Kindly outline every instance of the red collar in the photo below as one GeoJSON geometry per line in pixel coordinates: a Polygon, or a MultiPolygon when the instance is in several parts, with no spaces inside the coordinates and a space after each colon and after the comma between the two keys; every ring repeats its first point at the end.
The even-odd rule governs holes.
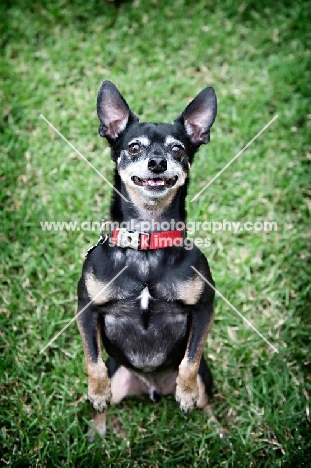
{"type": "Polygon", "coordinates": [[[177,230],[153,232],[148,233],[136,231],[129,231],[123,228],[119,229],[114,228],[110,235],[110,240],[116,245],[123,248],[127,248],[128,247],[137,250],[152,250],[175,246],[183,246],[183,240],[186,236],[186,230],[177,230]]]}

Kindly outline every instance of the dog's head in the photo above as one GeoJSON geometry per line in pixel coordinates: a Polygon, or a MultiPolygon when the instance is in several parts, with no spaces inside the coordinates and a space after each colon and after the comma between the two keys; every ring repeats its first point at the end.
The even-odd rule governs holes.
{"type": "Polygon", "coordinates": [[[111,147],[112,159],[117,163],[117,170],[130,197],[136,203],[143,200],[144,205],[157,205],[171,200],[180,187],[184,185],[195,153],[201,145],[209,142],[210,136],[210,129],[215,119],[217,111],[217,105],[216,96],[213,88],[209,87],[201,91],[172,124],[139,123],[139,121],[113,83],[105,80],[100,89],[97,101],[97,111],[100,122],[99,135],[107,139],[111,147]]]}

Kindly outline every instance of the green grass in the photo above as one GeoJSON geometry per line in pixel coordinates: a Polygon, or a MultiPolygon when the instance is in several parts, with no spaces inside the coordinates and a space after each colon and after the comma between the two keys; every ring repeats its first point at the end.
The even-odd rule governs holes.
{"type": "Polygon", "coordinates": [[[104,1],[54,1],[1,3],[1,39],[5,45],[0,64],[1,126],[1,195],[1,274],[3,303],[0,316],[2,358],[1,363],[1,463],[5,466],[146,467],[308,467],[311,462],[311,437],[309,411],[310,381],[310,247],[308,241],[310,194],[310,82],[310,9],[307,2],[202,1],[124,1],[118,6],[104,1]],[[198,152],[192,171],[188,205],[189,221],[277,221],[277,232],[220,232],[212,235],[212,247],[205,249],[218,289],[280,351],[276,353],[235,314],[222,299],[217,298],[216,319],[205,348],[215,379],[214,413],[228,432],[228,440],[220,439],[215,427],[197,410],[186,416],[180,412],[172,396],[155,406],[143,399],[129,399],[110,411],[110,421],[122,428],[118,435],[111,431],[105,439],[88,444],[86,434],[92,411],[86,399],[87,381],[81,340],[74,323],[42,354],[38,352],[75,315],[76,286],[86,250],[97,241],[97,232],[42,232],[39,221],[99,221],[108,215],[111,190],[40,117],[42,113],[111,181],[113,170],[106,144],[97,135],[98,124],[95,109],[97,91],[104,78],[115,82],[141,120],[172,121],[204,86],[213,85],[219,100],[219,113],[211,135],[211,144],[198,152]],[[192,204],[189,200],[277,113],[280,117],[192,204]]]}

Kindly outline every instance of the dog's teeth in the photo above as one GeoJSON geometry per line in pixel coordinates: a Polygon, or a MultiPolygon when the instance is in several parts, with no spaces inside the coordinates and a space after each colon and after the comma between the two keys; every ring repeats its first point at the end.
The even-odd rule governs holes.
{"type": "Polygon", "coordinates": [[[160,179],[148,179],[147,181],[147,185],[156,186],[160,186],[165,184],[164,180],[160,179]]]}
{"type": "Polygon", "coordinates": [[[158,178],[142,179],[137,176],[132,176],[132,181],[137,185],[145,187],[164,187],[171,188],[176,182],[178,178],[176,175],[174,178],[167,178],[161,179],[163,178],[158,178]]]}

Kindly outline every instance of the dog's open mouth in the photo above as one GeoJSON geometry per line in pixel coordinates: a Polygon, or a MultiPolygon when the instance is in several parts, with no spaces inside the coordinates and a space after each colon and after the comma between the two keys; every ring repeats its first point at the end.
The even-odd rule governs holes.
{"type": "Polygon", "coordinates": [[[135,185],[141,186],[145,187],[149,189],[156,189],[169,188],[173,187],[176,183],[179,176],[175,176],[171,178],[152,178],[142,179],[137,176],[133,176],[132,179],[135,185]]]}

